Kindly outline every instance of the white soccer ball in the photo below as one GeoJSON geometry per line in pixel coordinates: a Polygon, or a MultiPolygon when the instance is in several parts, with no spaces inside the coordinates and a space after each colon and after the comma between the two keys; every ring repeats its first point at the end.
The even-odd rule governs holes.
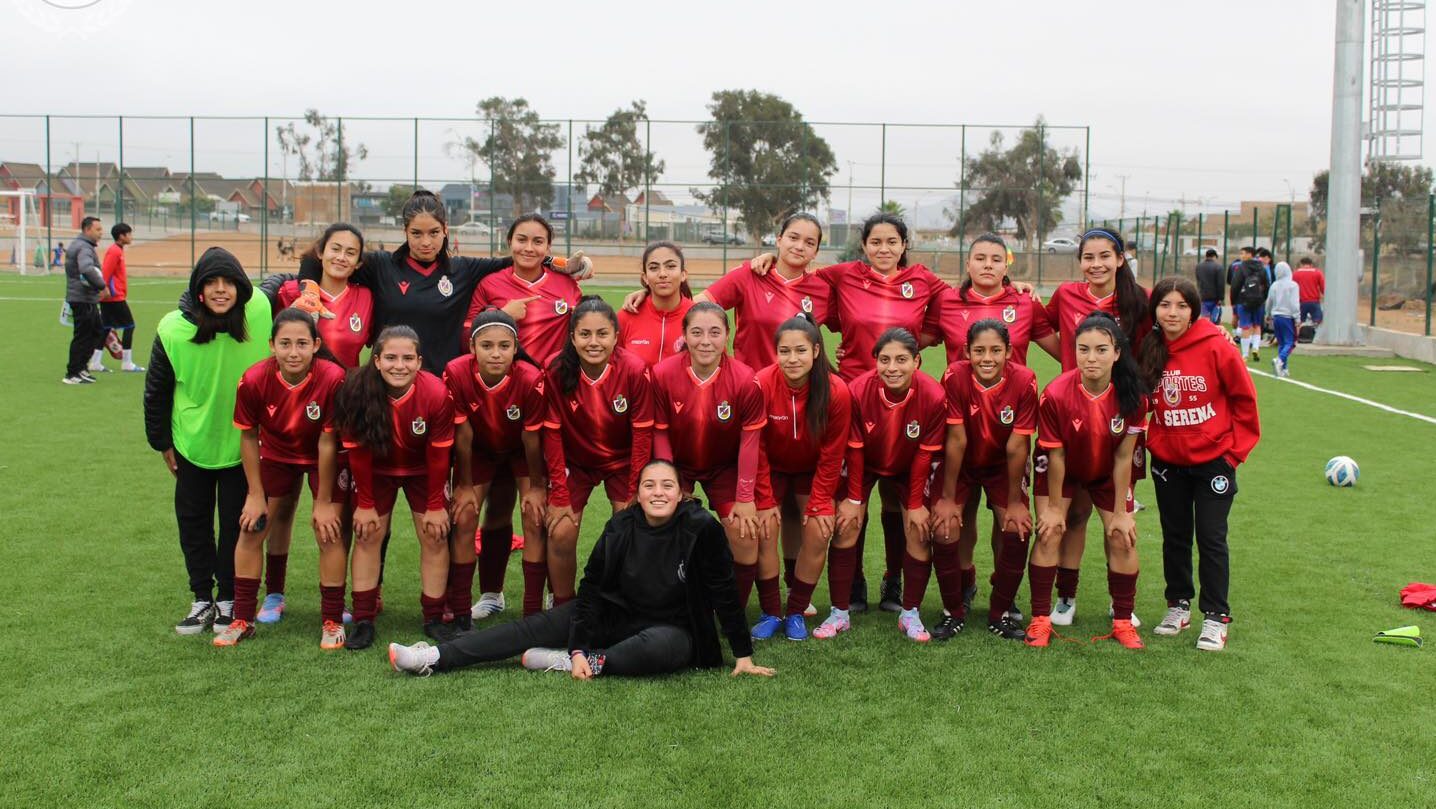
{"type": "Polygon", "coordinates": [[[1336,456],[1327,462],[1325,468],[1325,478],[1330,485],[1338,487],[1353,487],[1358,480],[1360,472],[1358,464],[1351,458],[1346,456],[1336,456]]]}

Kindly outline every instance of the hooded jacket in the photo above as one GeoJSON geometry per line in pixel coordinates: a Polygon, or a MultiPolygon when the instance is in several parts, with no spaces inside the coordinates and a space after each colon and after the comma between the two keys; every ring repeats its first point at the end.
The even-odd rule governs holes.
{"type": "Polygon", "coordinates": [[[198,260],[179,308],[167,314],[158,324],[147,374],[143,399],[147,440],[156,451],[173,449],[196,466],[209,469],[228,468],[240,463],[239,434],[232,422],[238,382],[246,369],[269,354],[265,338],[272,320],[270,300],[266,295],[257,295],[238,260],[224,248],[212,247],[198,260]],[[240,342],[224,331],[205,343],[193,342],[199,331],[195,313],[205,281],[215,277],[226,277],[236,285],[236,306],[244,312],[246,339],[240,342]]]}
{"type": "Polygon", "coordinates": [[[1293,273],[1288,263],[1280,262],[1276,264],[1276,280],[1272,285],[1268,294],[1267,305],[1271,316],[1278,316],[1296,318],[1300,316],[1300,302],[1299,287],[1292,277],[1293,273]]]}
{"type": "Polygon", "coordinates": [[[67,280],[65,301],[73,303],[98,303],[100,293],[105,287],[96,251],[96,244],[82,234],[71,241],[64,249],[64,266],[67,280]]]}
{"type": "Polygon", "coordinates": [[[1198,318],[1183,335],[1167,343],[1168,358],[1154,394],[1146,443],[1153,457],[1177,466],[1196,466],[1220,458],[1233,468],[1245,461],[1259,439],[1259,420],[1254,386],[1239,352],[1227,342],[1220,328],[1203,318],[1198,318]]]}

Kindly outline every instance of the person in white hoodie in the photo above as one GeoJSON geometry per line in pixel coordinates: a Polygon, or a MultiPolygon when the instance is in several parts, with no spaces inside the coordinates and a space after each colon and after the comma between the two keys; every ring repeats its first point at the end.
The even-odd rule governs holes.
{"type": "Polygon", "coordinates": [[[1272,321],[1278,348],[1278,356],[1272,359],[1277,377],[1289,377],[1288,359],[1296,345],[1296,323],[1300,313],[1299,287],[1292,278],[1292,271],[1288,263],[1279,261],[1276,265],[1275,280],[1268,294],[1267,305],[1272,321]]]}

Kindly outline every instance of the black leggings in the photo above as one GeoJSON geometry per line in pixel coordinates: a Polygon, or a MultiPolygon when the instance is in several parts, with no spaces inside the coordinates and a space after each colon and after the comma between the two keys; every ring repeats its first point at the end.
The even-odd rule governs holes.
{"type": "Polygon", "coordinates": [[[196,600],[211,601],[217,588],[219,601],[233,601],[234,557],[239,531],[239,519],[248,491],[246,478],[241,465],[220,469],[207,469],[195,466],[176,450],[175,510],[180,541],[191,589],[196,600]],[[216,512],[218,516],[218,532],[216,536],[216,512]]]}
{"type": "Polygon", "coordinates": [[[1192,577],[1192,542],[1195,534],[1199,560],[1198,571],[1201,587],[1198,609],[1206,615],[1221,616],[1229,615],[1228,595],[1230,568],[1227,535],[1228,517],[1237,488],[1235,471],[1220,458],[1201,465],[1189,467],[1180,466],[1152,457],[1150,469],[1155,488],[1163,536],[1163,557],[1166,588],[1165,595],[1168,601],[1192,600],[1196,594],[1192,577]]]}
{"type": "MultiPolygon", "coordinates": [[[[538,647],[566,649],[569,640],[570,626],[578,605],[575,600],[517,621],[467,632],[439,646],[440,658],[435,668],[441,671],[514,657],[531,648],[538,647]]],[[[692,664],[693,642],[688,630],[673,625],[635,619],[609,627],[600,641],[607,646],[589,651],[605,657],[602,673],[626,676],[638,676],[671,673],[688,667],[692,664]]]]}

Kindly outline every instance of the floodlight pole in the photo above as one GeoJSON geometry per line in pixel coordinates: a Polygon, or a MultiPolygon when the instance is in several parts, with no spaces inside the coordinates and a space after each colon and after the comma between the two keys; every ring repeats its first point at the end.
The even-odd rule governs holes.
{"type": "Polygon", "coordinates": [[[1326,317],[1316,336],[1318,342],[1331,345],[1352,345],[1358,341],[1356,323],[1357,287],[1360,274],[1359,243],[1361,193],[1361,112],[1363,66],[1364,0],[1336,0],[1335,54],[1330,161],[1326,269],[1329,280],[1325,303],[1326,317]]]}

